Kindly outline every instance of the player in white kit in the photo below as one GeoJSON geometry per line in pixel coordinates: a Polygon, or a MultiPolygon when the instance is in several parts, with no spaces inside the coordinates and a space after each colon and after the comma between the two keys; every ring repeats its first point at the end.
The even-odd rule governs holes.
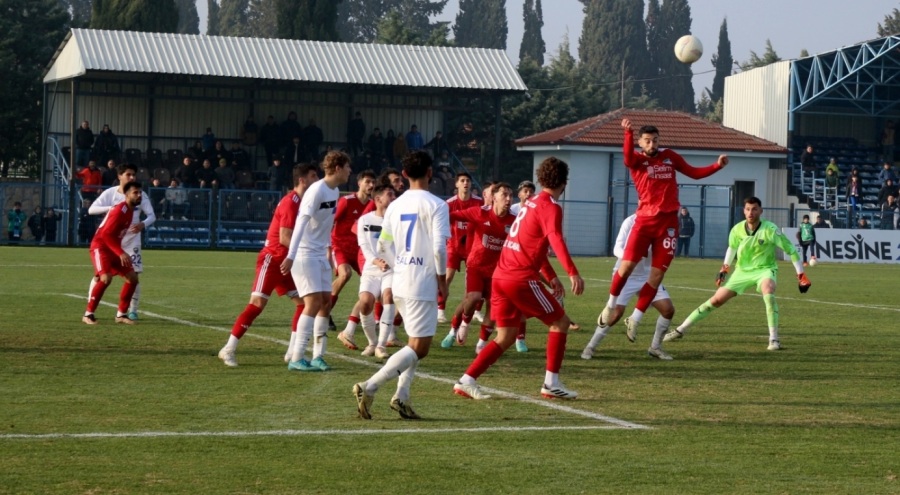
{"type": "MultiPolygon", "coordinates": [[[[143,271],[141,244],[141,232],[154,223],[156,218],[150,198],[150,194],[143,194],[139,209],[135,208],[131,227],[127,231],[122,240],[121,246],[131,259],[133,269],[138,277],[143,271]],[[141,217],[142,212],[145,218],[142,222],[141,217]]],[[[109,210],[126,199],[122,189],[124,184],[135,181],[137,173],[137,166],[130,163],[117,165],[116,169],[119,185],[105,190],[95,199],[89,208],[88,213],[92,215],[106,215],[109,210]]],[[[133,321],[139,319],[137,314],[142,284],[138,283],[131,301],[127,315],[128,319],[133,321]]],[[[98,278],[93,277],[89,285],[89,297],[98,278]]]]}
{"type": "Polygon", "coordinates": [[[336,205],[340,194],[338,187],[348,181],[351,170],[349,156],[341,152],[329,152],[323,160],[322,167],[325,171],[325,177],[311,185],[305,193],[301,201],[295,227],[293,231],[287,256],[281,265],[281,273],[292,275],[298,293],[303,299],[305,307],[298,321],[288,369],[304,371],[326,371],[330,369],[323,358],[326,348],[330,313],[331,289],[333,267],[328,254],[336,205]],[[309,341],[313,336],[314,340],[312,361],[306,361],[304,354],[309,341]]]}
{"type": "Polygon", "coordinates": [[[410,189],[387,208],[379,241],[379,254],[382,259],[389,260],[394,272],[392,287],[394,300],[398,310],[404,315],[408,344],[389,358],[382,368],[367,380],[354,385],[353,392],[356,399],[359,416],[364,419],[371,419],[371,409],[375,394],[381,385],[399,376],[397,391],[391,400],[390,407],[404,419],[420,419],[409,403],[410,387],[419,361],[427,356],[438,324],[437,295],[447,296],[446,269],[447,258],[446,243],[450,236],[449,211],[448,204],[427,190],[433,172],[431,158],[426,152],[416,151],[403,158],[403,173],[410,183],[410,189]]]}

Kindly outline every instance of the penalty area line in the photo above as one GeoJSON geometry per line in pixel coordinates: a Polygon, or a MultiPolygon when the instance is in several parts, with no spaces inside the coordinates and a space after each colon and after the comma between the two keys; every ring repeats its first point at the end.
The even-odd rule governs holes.
{"type": "MultiPolygon", "coordinates": [[[[488,393],[554,410],[561,412],[589,418],[615,425],[619,428],[630,429],[651,429],[651,427],[592,412],[579,409],[548,400],[538,399],[497,389],[482,386],[481,388],[488,393]]],[[[191,327],[209,329],[230,334],[231,329],[198,323],[141,309],[141,313],[152,317],[191,327]]],[[[379,369],[381,365],[353,357],[335,353],[331,353],[328,358],[334,358],[371,368],[379,369]]],[[[249,332],[243,336],[250,337],[281,345],[286,348],[290,343],[285,340],[249,332]]],[[[416,371],[416,376],[421,378],[452,385],[457,381],[427,373],[416,371]]],[[[64,296],[85,300],[84,296],[66,293],[64,296]]],[[[100,301],[102,305],[116,307],[114,303],[100,301]]]]}

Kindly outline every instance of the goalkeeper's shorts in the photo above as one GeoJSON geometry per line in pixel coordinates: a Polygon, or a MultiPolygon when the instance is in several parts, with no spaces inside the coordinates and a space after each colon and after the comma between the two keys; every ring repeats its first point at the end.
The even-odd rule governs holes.
{"type": "Polygon", "coordinates": [[[777,283],[777,268],[763,268],[747,271],[737,268],[731,275],[722,287],[732,291],[738,294],[742,294],[749,288],[755,286],[758,293],[761,292],[761,286],[764,280],[770,279],[777,283]]]}

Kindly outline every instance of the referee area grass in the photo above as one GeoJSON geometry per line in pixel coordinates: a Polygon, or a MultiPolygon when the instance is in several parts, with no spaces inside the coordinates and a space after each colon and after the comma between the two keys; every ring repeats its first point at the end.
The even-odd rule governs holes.
{"type": "MultiPolygon", "coordinates": [[[[390,382],[376,395],[372,421],[358,420],[351,385],[368,378],[380,365],[343,348],[332,331],[328,335],[330,373],[289,373],[283,361],[293,307],[288,299],[274,297],[237,348],[238,368],[226,368],[216,356],[249,296],[257,253],[145,250],[140,324],[114,325],[115,308],[104,303],[97,312],[98,326],[81,324],[91,270],[87,249],[0,246],[0,494],[192,494],[421,493],[512,494],[583,493],[898,494],[900,484],[900,265],[820,264],[807,270],[813,287],[801,296],[792,267],[782,262],[778,290],[783,351],[767,351],[766,315],[762,299],[752,291],[735,299],[689,330],[684,339],[664,345],[675,360],[664,363],[646,356],[657,312],[648,310],[635,344],[627,342],[622,322],[612,329],[590,362],[579,358],[607,294],[613,258],[580,258],[575,261],[587,283],[584,296],[566,296],[566,309],[583,330],[570,334],[560,380],[580,397],[563,403],[539,398],[544,373],[546,329],[539,321],[529,320],[528,353],[507,352],[478,382],[503,394],[487,401],[471,401],[452,394],[452,385],[472,361],[478,329],[473,326],[467,346],[444,350],[438,344],[450,327],[443,323],[412,387],[412,403],[423,421],[403,421],[387,406],[397,382],[390,382]]],[[[672,328],[712,294],[721,261],[677,258],[664,281],[677,308],[672,328]]],[[[356,297],[356,274],[339,299],[334,316],[340,330],[356,297]]],[[[454,279],[447,317],[463,293],[463,275],[454,279]]],[[[116,304],[122,282],[119,277],[104,295],[104,302],[116,304]]],[[[366,342],[360,328],[355,341],[366,342]]]]}

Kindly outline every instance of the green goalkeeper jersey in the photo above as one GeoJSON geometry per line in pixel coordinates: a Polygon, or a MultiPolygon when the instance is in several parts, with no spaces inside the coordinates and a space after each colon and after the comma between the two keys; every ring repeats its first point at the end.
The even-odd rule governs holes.
{"type": "Polygon", "coordinates": [[[768,268],[777,269],[777,263],[775,255],[775,248],[778,247],[790,256],[792,261],[799,261],[799,256],[791,241],[786,237],[774,223],[764,219],[760,219],[760,223],[755,232],[748,233],[746,229],[746,220],[738,223],[732,229],[729,235],[729,246],[736,254],[734,265],[740,270],[749,271],[768,268]]]}

